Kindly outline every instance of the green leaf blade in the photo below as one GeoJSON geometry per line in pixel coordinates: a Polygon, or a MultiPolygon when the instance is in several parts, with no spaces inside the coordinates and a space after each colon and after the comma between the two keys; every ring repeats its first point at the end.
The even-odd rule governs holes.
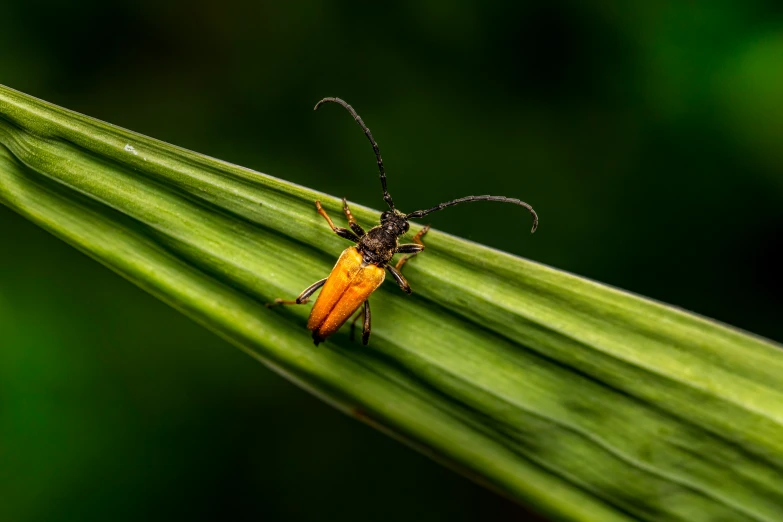
{"type": "MultiPolygon", "coordinates": [[[[305,328],[307,307],[266,309],[263,304],[278,296],[292,296],[327,274],[346,242],[333,235],[314,211],[313,200],[319,198],[335,217],[340,213],[337,199],[107,125],[0,86],[0,200],[329,402],[499,491],[565,520],[777,520],[783,505],[783,353],[775,344],[676,309],[435,231],[427,235],[427,251],[405,267],[415,295],[407,297],[389,283],[373,295],[373,336],[369,348],[350,343],[343,331],[315,349],[305,328]]],[[[378,212],[352,205],[357,219],[366,227],[377,221],[378,212]]]]}

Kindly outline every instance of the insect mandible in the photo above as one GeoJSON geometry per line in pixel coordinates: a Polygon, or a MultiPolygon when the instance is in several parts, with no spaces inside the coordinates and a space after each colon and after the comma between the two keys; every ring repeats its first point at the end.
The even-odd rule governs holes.
{"type": "Polygon", "coordinates": [[[380,224],[366,232],[356,221],[343,197],[343,210],[351,229],[337,227],[321,205],[320,201],[315,201],[316,209],[336,234],[357,244],[344,250],[328,277],[309,286],[294,300],[277,299],[266,306],[297,304],[306,304],[318,289],[322,288],[310,314],[307,325],[316,346],[337,331],[354,313],[358,311],[351,325],[351,338],[357,320],[363,316],[363,344],[368,345],[371,329],[371,317],[369,297],[382,283],[387,269],[401,289],[407,294],[411,294],[411,288],[401,272],[405,263],[422,251],[425,247],[421,240],[430,228],[428,224],[412,237],[412,243],[399,244],[399,240],[409,229],[408,220],[420,218],[444,208],[462,203],[476,201],[493,201],[511,203],[525,207],[533,216],[532,234],[538,226],[538,216],[530,205],[517,199],[488,195],[463,197],[440,204],[431,208],[405,214],[396,209],[392,198],[387,189],[387,180],[379,148],[369,129],[351,106],[340,98],[326,97],[315,105],[315,111],[324,103],[336,103],[345,108],[363,130],[372,145],[377,160],[384,199],[390,209],[380,215],[380,224]],[[405,254],[394,265],[390,264],[395,254],[405,254]]]}

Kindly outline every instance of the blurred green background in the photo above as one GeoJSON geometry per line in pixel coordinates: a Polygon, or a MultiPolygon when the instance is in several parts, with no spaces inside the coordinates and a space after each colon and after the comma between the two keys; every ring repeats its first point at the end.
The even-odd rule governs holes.
{"type": "MultiPolygon", "coordinates": [[[[0,7],[0,82],[37,97],[147,135],[376,208],[383,206],[372,150],[349,116],[335,105],[313,114],[312,105],[323,96],[340,96],[353,104],[373,131],[383,153],[395,202],[406,212],[468,194],[495,194],[522,198],[535,206],[541,217],[540,231],[530,237],[528,213],[509,205],[481,203],[456,207],[430,217],[434,227],[718,319],[782,342],[783,128],[783,10],[779,1],[584,1],[544,2],[408,1],[389,7],[370,2],[142,2],[117,4],[7,0],[0,7]]],[[[208,332],[4,207],[0,211],[0,521],[116,520],[521,520],[532,515],[320,403],[208,332]]]]}

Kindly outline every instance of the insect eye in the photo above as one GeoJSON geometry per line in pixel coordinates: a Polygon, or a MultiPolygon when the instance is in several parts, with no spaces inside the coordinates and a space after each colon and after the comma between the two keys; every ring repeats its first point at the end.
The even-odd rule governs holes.
{"type": "Polygon", "coordinates": [[[407,232],[409,229],[409,224],[406,222],[404,222],[404,227],[403,225],[404,232],[407,232]]]}
{"type": "Polygon", "coordinates": [[[381,220],[382,222],[388,220],[389,218],[390,213],[388,212],[383,212],[381,215],[381,220]]]}

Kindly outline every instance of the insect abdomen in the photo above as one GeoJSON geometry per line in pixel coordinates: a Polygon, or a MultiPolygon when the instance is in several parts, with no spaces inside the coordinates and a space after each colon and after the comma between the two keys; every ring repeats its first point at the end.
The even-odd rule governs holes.
{"type": "Polygon", "coordinates": [[[385,278],[385,270],[375,265],[363,265],[362,257],[356,247],[350,247],[343,252],[334,267],[321,291],[311,312],[307,326],[313,333],[314,339],[318,342],[333,334],[358,309],[374,290],[378,288],[385,278]]]}

